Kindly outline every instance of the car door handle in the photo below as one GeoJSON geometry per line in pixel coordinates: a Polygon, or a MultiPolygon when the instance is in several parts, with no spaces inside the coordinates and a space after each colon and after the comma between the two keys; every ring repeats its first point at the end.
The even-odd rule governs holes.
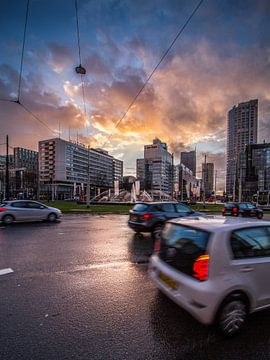
{"type": "Polygon", "coordinates": [[[254,268],[252,267],[243,267],[245,268],[241,268],[240,271],[243,272],[250,272],[254,270],[254,268]]]}

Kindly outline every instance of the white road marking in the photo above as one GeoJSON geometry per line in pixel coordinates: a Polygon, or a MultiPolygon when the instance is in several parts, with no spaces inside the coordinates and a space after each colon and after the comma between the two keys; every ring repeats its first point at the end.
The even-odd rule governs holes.
{"type": "Polygon", "coordinates": [[[7,274],[15,272],[10,268],[6,268],[4,269],[0,269],[0,275],[4,275],[7,274]]]}

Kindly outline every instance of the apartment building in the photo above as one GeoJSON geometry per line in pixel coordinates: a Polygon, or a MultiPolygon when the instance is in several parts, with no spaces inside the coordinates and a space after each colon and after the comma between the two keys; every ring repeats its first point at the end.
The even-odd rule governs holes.
{"type": "Polygon", "coordinates": [[[153,144],[147,145],[144,146],[144,159],[137,159],[136,168],[137,177],[141,184],[141,188],[149,192],[172,194],[173,188],[173,156],[169,153],[167,148],[167,144],[157,138],[153,140],[153,144]]]}
{"type": "Polygon", "coordinates": [[[60,199],[72,198],[79,196],[84,198],[86,193],[86,187],[89,180],[90,185],[90,196],[91,198],[104,191],[113,188],[113,183],[115,178],[123,177],[123,162],[110,156],[106,150],[90,148],[82,144],[65,140],[58,138],[46,140],[39,142],[39,167],[40,189],[40,195],[45,198],[60,199]]]}

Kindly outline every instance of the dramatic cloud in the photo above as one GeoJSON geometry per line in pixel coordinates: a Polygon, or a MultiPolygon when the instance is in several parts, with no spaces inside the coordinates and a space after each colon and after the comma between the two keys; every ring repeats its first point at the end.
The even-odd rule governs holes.
{"type": "MultiPolygon", "coordinates": [[[[54,28],[29,22],[21,86],[21,100],[24,105],[51,128],[52,133],[17,103],[0,102],[0,143],[4,142],[4,135],[9,133],[13,145],[36,149],[39,140],[57,135],[60,126],[61,136],[67,139],[71,137],[92,146],[104,146],[113,155],[121,155],[128,173],[135,173],[136,159],[143,156],[143,146],[158,137],[166,143],[178,162],[180,151],[193,149],[197,146],[199,172],[206,152],[208,161],[213,161],[218,172],[218,187],[224,186],[224,179],[227,113],[234,105],[255,98],[259,98],[259,141],[270,141],[270,13],[269,2],[262,0],[255,2],[247,0],[245,6],[239,1],[216,2],[211,0],[203,5],[126,114],[127,110],[164,52],[179,30],[195,5],[189,1],[165,0],[151,1],[139,0],[135,1],[85,1],[79,9],[81,52],[82,64],[88,72],[82,77],[74,71],[79,62],[74,7],[67,5],[64,9],[55,4],[54,12],[41,2],[32,10],[50,20],[54,28]],[[58,15],[62,10],[65,14],[60,19],[58,15]]],[[[22,7],[7,24],[4,17],[0,18],[5,27],[1,32],[10,34],[7,39],[0,35],[4,56],[0,64],[0,99],[16,99],[18,94],[21,38],[14,39],[15,35],[11,30],[10,23],[16,28],[19,14],[23,12],[22,7]]]]}

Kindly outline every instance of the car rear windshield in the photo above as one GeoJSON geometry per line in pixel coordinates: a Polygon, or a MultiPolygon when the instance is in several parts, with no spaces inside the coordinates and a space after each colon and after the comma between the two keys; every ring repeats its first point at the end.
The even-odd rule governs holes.
{"type": "Polygon", "coordinates": [[[132,210],[134,211],[141,212],[146,211],[148,209],[149,205],[145,204],[136,204],[132,210]]]}
{"type": "Polygon", "coordinates": [[[167,264],[184,273],[192,276],[194,272],[193,271],[193,266],[196,259],[200,256],[206,254],[206,251],[209,237],[209,233],[205,231],[199,230],[188,226],[178,225],[170,223],[167,223],[162,233],[161,245],[161,249],[159,255],[161,259],[167,263],[167,264]]]}
{"type": "Polygon", "coordinates": [[[237,206],[236,205],[235,203],[225,203],[224,207],[228,209],[231,209],[237,206]]]}

